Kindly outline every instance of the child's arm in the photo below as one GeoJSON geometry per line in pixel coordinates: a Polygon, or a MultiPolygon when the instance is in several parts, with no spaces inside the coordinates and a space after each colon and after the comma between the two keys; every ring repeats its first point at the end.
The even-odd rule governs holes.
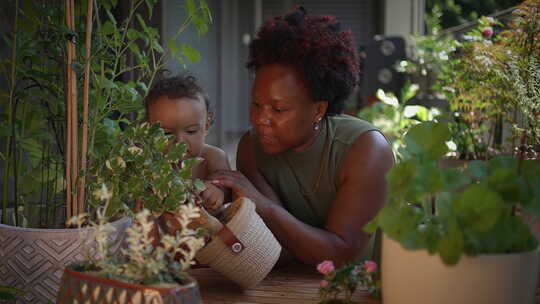
{"type": "MultiPolygon", "coordinates": [[[[231,192],[228,188],[216,186],[206,179],[205,184],[207,189],[202,192],[201,195],[203,199],[203,204],[210,214],[215,215],[221,210],[223,203],[231,200],[231,192]]],[[[227,156],[224,151],[214,146],[206,145],[205,150],[204,157],[207,163],[205,177],[208,176],[217,170],[231,170],[227,156]]]]}

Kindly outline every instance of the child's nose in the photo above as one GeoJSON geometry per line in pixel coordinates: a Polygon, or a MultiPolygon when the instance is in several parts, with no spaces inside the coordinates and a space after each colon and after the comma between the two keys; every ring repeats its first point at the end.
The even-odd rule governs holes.
{"type": "Polygon", "coordinates": [[[176,135],[175,138],[175,143],[177,143],[183,141],[184,141],[184,137],[183,136],[179,134],[180,135],[176,135]]]}

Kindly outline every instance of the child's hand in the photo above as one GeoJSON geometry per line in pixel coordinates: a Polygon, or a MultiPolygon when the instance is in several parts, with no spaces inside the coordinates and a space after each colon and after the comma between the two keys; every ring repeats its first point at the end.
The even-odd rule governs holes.
{"type": "Polygon", "coordinates": [[[224,201],[224,191],[215,185],[210,182],[205,182],[206,189],[200,193],[203,200],[203,206],[207,209],[210,214],[215,215],[220,211],[224,201]]]}

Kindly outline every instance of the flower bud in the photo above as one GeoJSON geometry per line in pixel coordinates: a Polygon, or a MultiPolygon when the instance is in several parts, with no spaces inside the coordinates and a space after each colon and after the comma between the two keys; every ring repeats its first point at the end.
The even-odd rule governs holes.
{"type": "Polygon", "coordinates": [[[493,28],[491,27],[485,27],[482,31],[482,36],[487,39],[490,39],[492,37],[493,33],[493,28]]]}

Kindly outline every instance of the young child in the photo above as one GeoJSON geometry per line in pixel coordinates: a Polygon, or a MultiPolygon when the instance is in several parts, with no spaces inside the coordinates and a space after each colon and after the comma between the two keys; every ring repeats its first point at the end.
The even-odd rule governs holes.
{"type": "Polygon", "coordinates": [[[229,162],[224,151],[217,147],[206,144],[205,139],[209,132],[210,127],[213,121],[208,99],[194,77],[190,76],[185,77],[178,76],[174,77],[161,79],[154,84],[145,100],[147,122],[154,123],[159,121],[166,134],[174,136],[175,142],[184,141],[188,144],[187,157],[199,157],[204,160],[192,169],[193,178],[198,178],[204,181],[206,188],[201,194],[203,205],[210,214],[215,215],[219,212],[225,199],[230,199],[227,191],[205,180],[208,175],[217,170],[222,169],[230,170],[229,162]]]}

